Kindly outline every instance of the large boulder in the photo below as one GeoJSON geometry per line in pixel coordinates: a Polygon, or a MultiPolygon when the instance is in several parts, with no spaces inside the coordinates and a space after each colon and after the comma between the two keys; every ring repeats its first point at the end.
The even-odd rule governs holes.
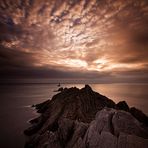
{"type": "Polygon", "coordinates": [[[140,122],[129,113],[124,111],[121,111],[113,109],[108,108],[104,108],[104,109],[98,112],[94,121],[92,121],[85,135],[85,137],[83,141],[83,147],[86,148],[109,148],[107,147],[114,148],[147,148],[148,142],[148,129],[143,127],[140,122]]]}

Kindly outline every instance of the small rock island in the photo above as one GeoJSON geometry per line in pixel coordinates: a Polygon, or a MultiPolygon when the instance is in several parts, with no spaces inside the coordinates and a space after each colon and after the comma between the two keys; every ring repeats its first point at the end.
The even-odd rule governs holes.
{"type": "Polygon", "coordinates": [[[117,104],[108,98],[98,93],[93,91],[89,85],[85,85],[85,87],[81,89],[75,87],[69,88],[64,88],[50,100],[48,100],[40,104],[34,105],[40,115],[39,117],[34,119],[30,121],[31,126],[23,132],[26,136],[26,141],[25,148],[148,148],[148,117],[141,111],[133,107],[131,109],[125,101],[117,103],[117,104]]]}

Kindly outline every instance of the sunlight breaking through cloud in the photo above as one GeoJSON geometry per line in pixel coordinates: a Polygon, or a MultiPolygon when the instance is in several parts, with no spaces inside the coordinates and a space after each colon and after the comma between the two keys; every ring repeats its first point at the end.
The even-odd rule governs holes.
{"type": "MultiPolygon", "coordinates": [[[[1,33],[0,40],[1,48],[6,48],[11,51],[14,50],[19,53],[21,52],[27,56],[32,57],[31,63],[36,67],[57,68],[64,70],[71,70],[75,68],[81,72],[81,68],[86,71],[111,72],[126,70],[136,70],[141,68],[147,70],[148,58],[145,56],[148,55],[148,28],[147,30],[148,22],[147,20],[148,16],[148,0],[124,0],[126,1],[118,0],[41,0],[2,0],[0,3],[0,17],[1,33]]],[[[21,60],[28,62],[25,58],[21,60]]]]}

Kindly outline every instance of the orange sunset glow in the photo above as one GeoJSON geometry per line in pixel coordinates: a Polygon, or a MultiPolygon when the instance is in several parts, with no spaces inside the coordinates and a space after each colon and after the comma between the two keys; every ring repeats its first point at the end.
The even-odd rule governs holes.
{"type": "MultiPolygon", "coordinates": [[[[65,76],[72,72],[83,73],[81,76],[75,76],[80,78],[91,77],[96,79],[100,76],[117,77],[115,76],[133,77],[140,80],[142,79],[147,80],[148,67],[148,26],[148,2],[145,0],[88,0],[42,0],[34,1],[28,0],[22,1],[16,0],[12,1],[9,0],[5,1],[0,1],[0,28],[1,36],[0,40],[1,54],[4,58],[1,58],[2,65],[1,70],[5,78],[11,71],[14,78],[17,73],[25,73],[28,69],[35,72],[42,71],[38,77],[44,76],[44,69],[47,77],[51,78],[55,76],[50,72],[56,70],[58,79],[60,77],[60,72],[66,73],[65,76]]],[[[23,74],[23,76],[19,75],[20,78],[30,77],[30,76],[23,74]]]]}

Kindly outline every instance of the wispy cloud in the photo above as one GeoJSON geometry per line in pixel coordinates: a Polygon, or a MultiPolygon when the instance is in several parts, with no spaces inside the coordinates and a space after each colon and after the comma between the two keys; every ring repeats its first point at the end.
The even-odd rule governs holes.
{"type": "Polygon", "coordinates": [[[147,22],[148,14],[148,1],[146,0],[99,0],[15,0],[1,0],[0,3],[0,53],[1,71],[7,71],[14,68],[16,71],[28,67],[36,70],[39,69],[47,69],[49,77],[51,70],[57,70],[69,73],[76,71],[86,76],[84,73],[92,77],[97,77],[96,73],[106,76],[106,74],[114,76],[119,75],[117,76],[129,75],[143,77],[143,71],[146,78],[148,61],[148,20],[147,22]]]}

